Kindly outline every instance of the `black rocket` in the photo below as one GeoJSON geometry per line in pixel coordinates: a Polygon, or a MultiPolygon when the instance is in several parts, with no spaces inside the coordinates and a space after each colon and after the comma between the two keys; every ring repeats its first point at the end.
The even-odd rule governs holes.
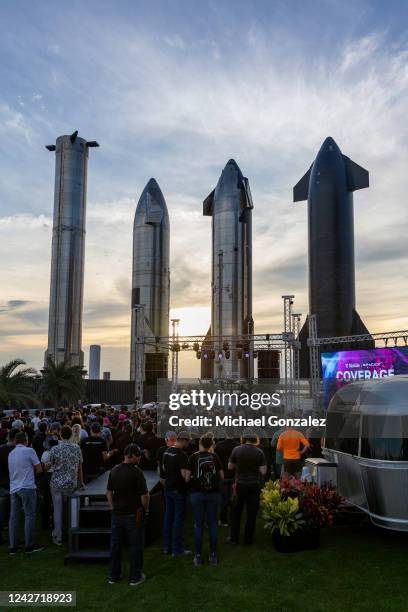
{"type": "MultiPolygon", "coordinates": [[[[308,200],[308,250],[309,272],[309,314],[316,314],[317,337],[328,337],[352,335],[369,333],[356,310],[355,285],[354,238],[353,191],[369,187],[369,172],[342,154],[334,139],[328,136],[322,145],[315,160],[310,168],[293,189],[293,202],[308,200]]],[[[302,344],[301,357],[301,376],[309,377],[309,350],[307,346],[308,330],[307,319],[300,333],[300,340],[302,344]]],[[[322,346],[323,351],[348,349],[346,345],[322,346]]],[[[358,348],[373,348],[373,342],[363,345],[359,344],[358,348]]]]}

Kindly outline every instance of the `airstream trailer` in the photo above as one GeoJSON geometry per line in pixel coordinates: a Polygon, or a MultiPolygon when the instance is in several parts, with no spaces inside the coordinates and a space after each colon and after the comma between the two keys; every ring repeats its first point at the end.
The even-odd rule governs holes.
{"type": "Polygon", "coordinates": [[[328,406],[323,454],[326,460],[337,463],[337,491],[350,502],[368,514],[375,525],[393,530],[408,531],[408,374],[387,378],[350,383],[336,392],[328,406]]]}

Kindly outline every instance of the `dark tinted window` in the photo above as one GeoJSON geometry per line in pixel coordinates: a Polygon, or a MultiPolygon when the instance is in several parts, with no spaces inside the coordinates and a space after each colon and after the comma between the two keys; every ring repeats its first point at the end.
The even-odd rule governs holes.
{"type": "Polygon", "coordinates": [[[362,433],[361,456],[365,458],[393,461],[408,461],[408,417],[404,416],[364,416],[362,423],[362,433]]]}
{"type": "Polygon", "coordinates": [[[331,449],[355,455],[358,455],[359,430],[360,422],[360,416],[358,413],[342,412],[333,412],[329,411],[327,414],[325,441],[325,447],[331,449]]]}

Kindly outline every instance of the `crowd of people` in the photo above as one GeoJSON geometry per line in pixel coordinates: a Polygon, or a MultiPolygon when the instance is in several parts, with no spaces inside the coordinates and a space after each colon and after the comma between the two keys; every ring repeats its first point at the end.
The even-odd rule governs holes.
{"type": "Polygon", "coordinates": [[[158,470],[165,504],[163,527],[163,553],[176,558],[191,555],[195,567],[203,565],[203,535],[206,524],[209,538],[209,564],[218,565],[218,527],[230,529],[226,542],[232,545],[239,545],[243,511],[247,514],[242,536],[244,545],[250,546],[253,542],[262,486],[265,478],[299,477],[305,455],[321,456],[320,433],[311,431],[305,434],[292,428],[278,430],[272,439],[261,440],[252,432],[245,432],[240,440],[228,436],[218,441],[210,431],[193,440],[189,431],[168,431],[163,440],[156,434],[157,414],[154,408],[136,410],[123,406],[119,410],[103,405],[96,407],[62,408],[47,416],[38,409],[32,417],[26,412],[13,411],[10,415],[1,417],[0,440],[0,542],[5,544],[4,530],[8,523],[9,555],[16,555],[19,551],[19,518],[24,514],[24,542],[27,555],[44,549],[36,540],[36,516],[40,513],[42,530],[51,531],[53,544],[61,546],[65,538],[64,519],[67,499],[75,491],[109,470],[106,495],[112,511],[111,534],[111,556],[109,582],[114,583],[121,579],[121,551],[125,533],[130,549],[130,569],[129,584],[137,585],[144,581],[143,566],[144,530],[149,514],[149,495],[143,470],[158,470]],[[194,552],[185,546],[184,533],[189,500],[191,506],[194,528],[194,552]]]}

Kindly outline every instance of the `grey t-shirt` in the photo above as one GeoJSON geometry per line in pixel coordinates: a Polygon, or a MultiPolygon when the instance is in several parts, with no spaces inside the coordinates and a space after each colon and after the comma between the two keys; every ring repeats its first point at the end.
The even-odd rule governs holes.
{"type": "Polygon", "coordinates": [[[261,484],[262,480],[262,476],[259,471],[259,468],[266,465],[266,460],[263,451],[251,444],[243,444],[234,448],[229,461],[234,464],[235,464],[236,482],[240,484],[261,484]]]}

